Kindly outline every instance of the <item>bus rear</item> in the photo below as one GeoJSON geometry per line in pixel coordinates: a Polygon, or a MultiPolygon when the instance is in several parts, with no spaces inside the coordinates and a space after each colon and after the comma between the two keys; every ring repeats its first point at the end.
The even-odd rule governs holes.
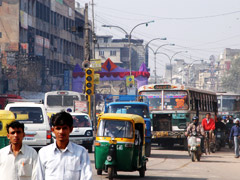
{"type": "Polygon", "coordinates": [[[62,110],[68,111],[66,110],[68,109],[72,109],[70,110],[74,111],[74,101],[80,101],[84,100],[85,96],[82,94],[77,92],[71,91],[51,91],[53,92],[49,92],[45,93],[44,104],[47,110],[47,112],[59,112],[62,110]]]}

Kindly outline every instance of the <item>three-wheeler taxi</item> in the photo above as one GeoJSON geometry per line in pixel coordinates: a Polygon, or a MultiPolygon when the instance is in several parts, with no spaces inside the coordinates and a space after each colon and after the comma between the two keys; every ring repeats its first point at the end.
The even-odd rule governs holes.
{"type": "Polygon", "coordinates": [[[15,116],[11,111],[5,110],[0,110],[0,149],[8,145],[9,145],[9,141],[7,137],[7,132],[6,125],[10,123],[15,120],[15,116]]]}
{"type": "Polygon", "coordinates": [[[144,136],[145,128],[145,124],[144,120],[141,116],[130,114],[124,114],[106,113],[99,116],[98,121],[97,132],[95,144],[95,167],[97,170],[97,174],[101,175],[103,171],[107,172],[110,180],[117,175],[117,171],[139,171],[140,178],[145,176],[146,166],[147,159],[145,155],[145,140],[144,136]]]}

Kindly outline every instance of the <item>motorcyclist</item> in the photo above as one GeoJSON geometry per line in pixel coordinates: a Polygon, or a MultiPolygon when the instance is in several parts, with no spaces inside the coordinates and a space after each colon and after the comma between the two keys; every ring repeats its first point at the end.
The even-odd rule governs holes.
{"type": "Polygon", "coordinates": [[[199,124],[199,118],[196,116],[192,118],[192,123],[190,124],[189,125],[187,129],[186,136],[191,136],[194,131],[196,131],[197,135],[201,138],[201,148],[202,152],[205,152],[204,145],[204,139],[205,133],[203,128],[201,124],[200,122],[199,124]]]}
{"type": "Polygon", "coordinates": [[[219,117],[218,115],[215,125],[215,129],[218,130],[216,129],[221,129],[222,132],[225,132],[226,130],[226,125],[220,120],[222,120],[220,115],[219,117]]]}

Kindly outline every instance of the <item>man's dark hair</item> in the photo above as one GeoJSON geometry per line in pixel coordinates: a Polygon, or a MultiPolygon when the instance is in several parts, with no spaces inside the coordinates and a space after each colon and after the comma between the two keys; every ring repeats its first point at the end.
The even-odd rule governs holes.
{"type": "Polygon", "coordinates": [[[10,127],[14,129],[15,128],[21,128],[23,131],[24,133],[24,124],[17,121],[15,121],[11,122],[11,123],[6,125],[7,133],[9,133],[9,129],[10,127]]]}
{"type": "Polygon", "coordinates": [[[66,125],[70,127],[70,129],[73,125],[73,120],[72,116],[68,113],[64,111],[60,111],[62,112],[57,113],[51,117],[51,125],[54,126],[61,126],[66,125]]]}
{"type": "Polygon", "coordinates": [[[210,115],[211,117],[211,113],[207,113],[206,115],[210,115]]]}

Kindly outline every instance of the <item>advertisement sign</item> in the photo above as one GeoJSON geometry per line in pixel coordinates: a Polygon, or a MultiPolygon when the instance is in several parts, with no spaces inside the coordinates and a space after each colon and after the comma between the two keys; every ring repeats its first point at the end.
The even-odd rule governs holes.
{"type": "Polygon", "coordinates": [[[132,76],[126,76],[126,85],[127,87],[131,87],[134,86],[134,75],[130,75],[132,76]]]}
{"type": "Polygon", "coordinates": [[[75,112],[79,112],[88,113],[88,102],[86,101],[74,101],[74,110],[75,112]]]}
{"type": "Polygon", "coordinates": [[[69,89],[70,81],[69,83],[70,79],[70,71],[68,70],[64,70],[64,85],[63,89],[65,90],[69,90],[69,89]]]}
{"type": "Polygon", "coordinates": [[[94,71],[101,71],[102,70],[101,67],[102,69],[101,63],[101,59],[91,59],[90,62],[90,67],[94,69],[94,71]]]}
{"type": "Polygon", "coordinates": [[[96,73],[94,75],[94,84],[99,84],[100,82],[100,74],[96,73]]]}

